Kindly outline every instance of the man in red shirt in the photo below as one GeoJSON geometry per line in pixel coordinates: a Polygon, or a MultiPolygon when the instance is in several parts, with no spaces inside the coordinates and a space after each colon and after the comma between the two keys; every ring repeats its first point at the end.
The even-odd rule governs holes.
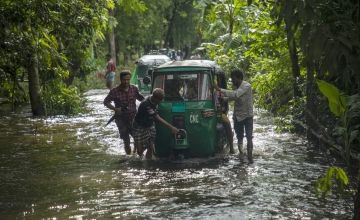
{"type": "Polygon", "coordinates": [[[124,141],[125,151],[127,154],[131,154],[130,139],[130,133],[132,136],[132,123],[136,113],[136,100],[143,101],[145,97],[141,94],[136,86],[130,84],[131,73],[127,70],[125,70],[120,73],[120,85],[110,90],[109,94],[108,94],[104,100],[104,105],[115,112],[115,121],[117,125],[120,134],[120,138],[124,141]],[[113,101],[115,105],[112,104],[113,101]]]}
{"type": "Polygon", "coordinates": [[[115,73],[116,67],[114,62],[110,55],[108,53],[107,57],[108,63],[107,61],[106,71],[105,75],[106,83],[107,88],[111,90],[113,86],[115,78],[115,73]]]}

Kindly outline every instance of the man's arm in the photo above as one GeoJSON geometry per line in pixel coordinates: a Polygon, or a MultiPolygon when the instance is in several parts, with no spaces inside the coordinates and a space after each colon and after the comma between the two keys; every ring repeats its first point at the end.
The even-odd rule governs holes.
{"type": "Polygon", "coordinates": [[[229,100],[234,100],[244,95],[250,88],[248,85],[244,85],[242,86],[241,86],[237,89],[236,90],[232,90],[220,89],[220,90],[224,95],[224,96],[229,98],[229,100]]]}
{"type": "Polygon", "coordinates": [[[138,101],[143,101],[145,98],[140,92],[137,88],[136,97],[138,101]]]}
{"type": "Polygon", "coordinates": [[[161,123],[171,130],[172,133],[175,134],[179,132],[179,128],[178,130],[177,128],[173,126],[162,118],[161,118],[157,113],[154,117],[156,121],[160,122],[161,123]]]}
{"type": "Polygon", "coordinates": [[[105,98],[103,103],[105,107],[106,106],[109,109],[114,111],[116,114],[120,114],[121,112],[121,108],[116,108],[115,106],[110,103],[112,103],[112,99],[110,93],[109,93],[106,98],[105,98]]]}

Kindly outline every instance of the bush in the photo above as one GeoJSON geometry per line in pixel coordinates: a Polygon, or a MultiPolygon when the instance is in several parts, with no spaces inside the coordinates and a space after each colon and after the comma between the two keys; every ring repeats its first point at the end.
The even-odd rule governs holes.
{"type": "Polygon", "coordinates": [[[80,113],[85,110],[85,100],[81,98],[80,93],[76,87],[72,86],[67,87],[61,80],[54,80],[43,87],[43,94],[45,107],[47,115],[71,115],[80,113]]]}

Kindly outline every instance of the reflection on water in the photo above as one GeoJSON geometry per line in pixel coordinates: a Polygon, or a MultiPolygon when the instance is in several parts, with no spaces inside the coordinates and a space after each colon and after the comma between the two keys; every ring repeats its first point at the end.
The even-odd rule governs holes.
{"type": "Polygon", "coordinates": [[[101,219],[105,218],[134,219],[169,219],[318,219],[322,218],[339,219],[350,219],[352,210],[343,199],[334,196],[325,201],[315,195],[313,185],[315,179],[324,172],[327,166],[318,154],[309,150],[305,141],[295,135],[274,133],[270,118],[256,116],[254,128],[254,164],[248,166],[247,161],[235,155],[223,155],[207,159],[194,159],[178,162],[141,160],[135,156],[126,156],[119,139],[115,123],[105,126],[112,113],[102,106],[102,101],[106,94],[106,90],[92,90],[86,94],[90,113],[75,117],[58,117],[42,119],[32,119],[29,115],[17,114],[0,118],[0,181],[0,219],[66,219],[101,219]]]}

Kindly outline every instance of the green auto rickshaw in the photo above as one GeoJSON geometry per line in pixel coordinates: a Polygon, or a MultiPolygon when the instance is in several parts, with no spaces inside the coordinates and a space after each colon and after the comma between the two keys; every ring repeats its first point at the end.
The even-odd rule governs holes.
{"type": "Polygon", "coordinates": [[[219,69],[215,62],[207,60],[185,60],[183,61],[171,61],[156,67],[152,73],[151,87],[151,91],[155,88],[162,88],[165,92],[164,101],[160,103],[158,108],[160,116],[181,130],[178,134],[174,135],[167,129],[161,125],[157,125],[157,134],[155,142],[155,149],[157,157],[167,157],[173,154],[188,158],[191,157],[205,157],[212,156],[219,152],[223,152],[228,142],[225,134],[225,130],[221,121],[221,110],[217,106],[213,84],[219,69]]]}
{"type": "Polygon", "coordinates": [[[145,55],[140,58],[140,59],[136,61],[136,66],[132,74],[131,83],[137,85],[139,89],[139,90],[142,94],[147,95],[150,93],[150,85],[145,81],[144,83],[144,79],[149,79],[149,76],[151,80],[151,78],[149,74],[155,67],[160,65],[166,62],[170,61],[170,59],[168,56],[161,54],[148,54],[150,55],[145,55]]]}

